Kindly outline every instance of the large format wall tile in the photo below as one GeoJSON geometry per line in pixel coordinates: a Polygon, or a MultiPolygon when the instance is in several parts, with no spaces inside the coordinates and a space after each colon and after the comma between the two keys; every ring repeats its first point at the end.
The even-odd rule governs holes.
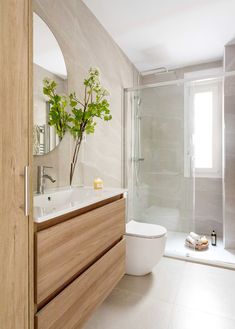
{"type": "MultiPolygon", "coordinates": [[[[139,112],[140,116],[140,123],[141,155],[145,160],[139,166],[139,179],[142,184],[147,184],[149,196],[148,208],[138,212],[140,218],[146,217],[149,222],[152,220],[158,221],[157,216],[160,207],[174,211],[179,213],[179,218],[172,219],[173,225],[165,226],[169,229],[187,232],[190,230],[195,230],[199,233],[206,234],[210,234],[214,228],[218,235],[222,237],[223,225],[223,216],[222,212],[223,208],[222,179],[206,178],[196,178],[194,183],[194,178],[184,177],[184,116],[185,112],[184,105],[184,88],[183,84],[179,85],[170,85],[144,89],[139,92],[140,102],[139,112]],[[194,207],[194,195],[195,197],[195,210],[194,207]]],[[[152,77],[149,81],[147,77],[142,78],[144,83],[157,83],[165,80],[183,77],[185,72],[204,69],[221,66],[221,62],[220,62],[178,70],[174,73],[158,76],[152,77]]],[[[230,96],[229,101],[234,104],[234,99],[230,96]]],[[[160,218],[159,220],[164,226],[164,219],[160,218]]]]}
{"type": "Polygon", "coordinates": [[[195,178],[195,221],[196,231],[201,234],[205,234],[210,235],[213,229],[216,231],[217,235],[222,236],[223,232],[223,209],[222,186],[222,179],[210,178],[195,178]]]}
{"type": "MultiPolygon", "coordinates": [[[[226,77],[224,84],[224,110],[225,138],[224,155],[225,159],[224,176],[224,229],[225,247],[230,248],[235,248],[235,180],[235,121],[235,77],[233,76],[231,77],[226,77]]],[[[235,43],[232,42],[225,47],[225,58],[224,63],[225,71],[227,72],[235,70],[235,43]]]]}
{"type": "MultiPolygon", "coordinates": [[[[110,92],[111,110],[113,117],[113,121],[102,123],[98,122],[95,134],[86,138],[80,154],[78,168],[75,173],[74,184],[80,184],[91,185],[96,176],[103,178],[106,186],[120,186],[122,174],[122,150],[121,146],[122,126],[122,95],[124,87],[131,87],[137,79],[138,72],[132,64],[82,1],[74,0],[62,1],[64,0],[34,0],[33,3],[35,12],[48,24],[58,41],[63,53],[68,73],[68,91],[75,91],[82,96],[83,88],[82,83],[90,67],[98,67],[101,72],[102,83],[110,92]]],[[[59,147],[51,153],[35,160],[35,167],[40,164],[50,165],[56,168],[53,172],[57,179],[57,186],[64,186],[69,184],[69,176],[70,164],[74,145],[71,137],[67,136],[59,147]]]]}

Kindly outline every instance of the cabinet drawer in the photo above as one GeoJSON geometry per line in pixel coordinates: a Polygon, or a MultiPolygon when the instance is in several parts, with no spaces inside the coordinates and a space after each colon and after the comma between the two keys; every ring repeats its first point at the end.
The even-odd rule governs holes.
{"type": "Polygon", "coordinates": [[[97,306],[106,298],[125,273],[125,240],[123,240],[117,244],[102,257],[75,280],[50,302],[36,314],[35,321],[36,329],[66,329],[81,328],[84,323],[97,306]]]}
{"type": "Polygon", "coordinates": [[[89,266],[109,248],[123,236],[125,229],[125,199],[121,199],[104,206],[39,232],[35,236],[36,251],[35,300],[36,304],[40,307],[48,301],[65,286],[89,266]]]}

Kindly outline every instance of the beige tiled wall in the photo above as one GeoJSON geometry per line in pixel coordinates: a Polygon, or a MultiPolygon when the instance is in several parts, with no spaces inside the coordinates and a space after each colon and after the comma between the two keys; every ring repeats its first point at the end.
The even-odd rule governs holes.
{"type": "MultiPolygon", "coordinates": [[[[225,162],[224,173],[224,235],[225,247],[230,248],[235,248],[235,77],[226,77],[224,84],[224,115],[225,131],[224,136],[225,140],[224,153],[225,162]]],[[[224,67],[226,72],[233,71],[235,70],[235,40],[225,47],[224,67]]]]}
{"type": "MultiPolygon", "coordinates": [[[[110,91],[111,95],[110,99],[113,118],[112,122],[98,123],[95,134],[87,137],[80,154],[78,169],[75,174],[74,184],[81,184],[90,185],[95,177],[99,176],[103,178],[105,186],[120,186],[122,173],[122,117],[123,97],[122,99],[123,88],[132,86],[137,80],[137,76],[138,72],[94,16],[81,0],[69,0],[65,1],[61,0],[34,0],[33,5],[35,12],[48,24],[55,36],[62,50],[64,56],[68,74],[68,91],[74,91],[82,95],[83,91],[82,82],[90,67],[98,67],[101,72],[103,85],[110,91]]],[[[43,164],[55,167],[51,172],[57,179],[57,186],[64,186],[69,184],[69,171],[73,148],[73,140],[67,135],[58,148],[46,156],[38,157],[34,159],[34,166],[43,164]]],[[[51,183],[47,182],[47,187],[51,187],[51,183]]]]}
{"type": "Polygon", "coordinates": [[[195,230],[202,234],[210,234],[214,229],[218,235],[222,237],[223,233],[223,202],[222,179],[220,178],[196,178],[195,181],[195,230]]]}
{"type": "MultiPolygon", "coordinates": [[[[142,156],[145,160],[139,164],[139,169],[140,189],[138,204],[141,200],[146,192],[148,196],[148,201],[145,205],[147,212],[143,213],[143,217],[149,222],[164,225],[170,230],[179,231],[188,231],[193,229],[193,178],[184,178],[184,86],[175,84],[166,86],[153,88],[148,88],[140,91],[139,95],[141,99],[140,109],[141,121],[141,140],[142,156]],[[149,189],[143,188],[146,184],[149,189]],[[161,216],[165,218],[158,218],[161,216]]],[[[141,217],[140,211],[135,215],[141,217]]]]}
{"type": "MultiPolygon", "coordinates": [[[[147,89],[140,93],[143,99],[141,106],[144,116],[141,120],[142,122],[142,136],[145,162],[142,166],[142,180],[148,187],[149,201],[147,206],[157,205],[163,207],[179,209],[180,217],[177,227],[179,231],[187,231],[193,229],[199,233],[204,234],[210,234],[213,229],[221,236],[223,232],[223,206],[222,179],[206,178],[195,178],[195,191],[192,179],[184,177],[184,87],[182,86],[173,85],[174,86],[147,89]],[[195,192],[195,220],[193,223],[193,194],[195,192]]],[[[146,76],[142,78],[142,83],[146,84],[178,79],[183,78],[186,72],[196,71],[223,66],[221,61],[184,68],[166,74],[146,76]]]]}

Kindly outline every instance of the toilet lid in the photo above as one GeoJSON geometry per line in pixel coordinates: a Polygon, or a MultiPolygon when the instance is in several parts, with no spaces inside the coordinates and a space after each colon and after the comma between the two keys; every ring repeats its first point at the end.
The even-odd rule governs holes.
{"type": "Polygon", "coordinates": [[[157,238],[165,235],[167,232],[166,228],[163,227],[163,226],[152,224],[137,222],[133,220],[132,220],[126,224],[126,235],[134,236],[138,237],[153,238],[157,238]]]}

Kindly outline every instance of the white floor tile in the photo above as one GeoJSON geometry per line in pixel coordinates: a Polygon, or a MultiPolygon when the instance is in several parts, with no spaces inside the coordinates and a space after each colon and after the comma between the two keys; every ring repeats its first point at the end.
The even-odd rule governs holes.
{"type": "Polygon", "coordinates": [[[173,309],[173,305],[165,302],[151,300],[142,295],[135,294],[125,290],[115,289],[114,291],[98,309],[85,326],[84,329],[134,329],[168,329],[170,322],[170,317],[173,309]]]}
{"type": "Polygon", "coordinates": [[[222,329],[235,329],[235,271],[219,268],[167,258],[163,258],[154,270],[152,274],[144,277],[125,276],[111,294],[92,316],[83,329],[197,329],[201,328],[222,329]]]}
{"type": "Polygon", "coordinates": [[[172,259],[170,262],[167,258],[163,258],[160,263],[156,266],[151,274],[141,277],[136,277],[127,275],[122,279],[118,285],[119,289],[124,289],[128,291],[140,294],[152,299],[157,300],[161,300],[172,304],[175,300],[182,277],[184,271],[186,266],[186,262],[172,259]]]}
{"type": "Polygon", "coordinates": [[[179,306],[175,306],[173,311],[170,325],[169,329],[197,329],[201,328],[222,329],[235,329],[235,320],[233,319],[218,316],[199,311],[191,310],[179,306]]]}
{"type": "Polygon", "coordinates": [[[215,315],[231,317],[235,319],[235,272],[233,271],[220,268],[211,267],[199,264],[187,263],[187,264],[175,303],[188,308],[210,313],[215,315]]]}

